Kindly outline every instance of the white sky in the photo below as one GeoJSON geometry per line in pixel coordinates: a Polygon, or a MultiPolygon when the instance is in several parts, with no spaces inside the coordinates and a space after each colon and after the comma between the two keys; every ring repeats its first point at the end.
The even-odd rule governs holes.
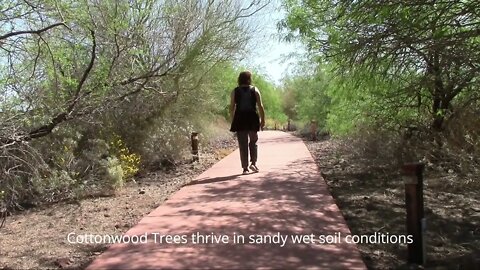
{"type": "Polygon", "coordinates": [[[280,41],[280,36],[277,29],[277,22],[284,18],[285,14],[280,5],[281,0],[274,0],[272,4],[260,12],[257,18],[253,19],[257,23],[262,31],[260,35],[254,38],[254,48],[249,48],[253,53],[241,62],[247,67],[258,71],[266,75],[274,82],[279,84],[282,78],[294,69],[296,61],[295,62],[295,57],[287,57],[288,55],[296,53],[300,54],[305,51],[304,47],[298,42],[290,43],[284,41],[280,41]]]}

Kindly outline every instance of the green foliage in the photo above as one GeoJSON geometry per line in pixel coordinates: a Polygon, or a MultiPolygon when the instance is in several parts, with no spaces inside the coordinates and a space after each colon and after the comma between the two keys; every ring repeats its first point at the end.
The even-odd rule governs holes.
{"type": "Polygon", "coordinates": [[[376,1],[309,1],[290,0],[284,1],[288,15],[281,25],[289,30],[288,38],[299,37],[306,44],[314,59],[321,65],[326,62],[334,68],[330,75],[335,82],[328,94],[332,99],[332,109],[328,118],[331,127],[338,126],[343,133],[357,126],[365,124],[390,129],[412,124],[428,125],[438,131],[443,130],[445,121],[461,109],[472,104],[461,97],[469,96],[469,100],[478,98],[476,83],[480,74],[478,67],[480,60],[480,46],[477,35],[473,34],[479,31],[479,6],[472,1],[454,1],[411,3],[407,1],[398,1],[394,3],[380,3],[376,1]]]}
{"type": "Polygon", "coordinates": [[[262,75],[254,72],[253,83],[259,90],[261,94],[263,106],[264,105],[266,120],[270,120],[267,123],[267,127],[273,128],[276,122],[278,124],[283,124],[287,121],[287,117],[283,111],[282,104],[282,93],[274,84],[270,82],[262,75]]]}
{"type": "Polygon", "coordinates": [[[121,161],[114,157],[110,157],[106,159],[101,161],[101,163],[106,172],[104,176],[112,188],[115,189],[121,188],[124,184],[124,176],[125,172],[123,171],[123,167],[121,161]]]}
{"type": "Polygon", "coordinates": [[[209,86],[215,99],[213,101],[215,108],[215,112],[222,115],[227,120],[230,118],[229,113],[230,98],[231,92],[237,85],[237,80],[239,73],[242,71],[231,62],[225,62],[215,66],[209,74],[211,74],[211,80],[209,86]]]}
{"type": "Polygon", "coordinates": [[[327,77],[326,72],[322,70],[319,70],[313,74],[299,74],[285,80],[284,85],[284,90],[285,96],[284,103],[284,108],[288,113],[292,120],[299,120],[304,123],[309,123],[312,121],[316,121],[320,129],[325,129],[327,116],[330,107],[330,98],[326,95],[331,83],[329,78],[327,77]]]}
{"type": "Polygon", "coordinates": [[[189,136],[192,131],[203,131],[205,121],[225,112],[229,94],[235,83],[237,72],[231,63],[243,53],[252,27],[246,23],[248,17],[264,4],[261,0],[246,6],[239,5],[235,0],[217,1],[141,0],[132,2],[126,0],[80,1],[61,0],[29,1],[13,0],[0,4],[0,23],[5,26],[0,29],[0,130],[0,190],[5,190],[9,207],[23,200],[52,201],[74,196],[75,191],[119,187],[145,166],[183,158],[189,151],[189,136]],[[32,33],[20,32],[29,29],[42,32],[32,33]]]}
{"type": "Polygon", "coordinates": [[[69,172],[62,170],[51,170],[48,175],[39,179],[33,179],[31,184],[32,184],[34,192],[39,196],[35,199],[48,201],[54,198],[63,197],[64,199],[69,197],[67,193],[75,183],[76,181],[70,174],[69,172]]]}
{"type": "Polygon", "coordinates": [[[367,72],[358,71],[349,75],[349,77],[338,77],[334,74],[331,75],[333,79],[328,91],[328,95],[331,99],[331,106],[328,118],[328,127],[335,133],[345,134],[353,132],[359,127],[369,126],[388,130],[397,130],[407,126],[419,126],[425,119],[421,116],[425,114],[426,109],[422,103],[418,103],[417,93],[413,92],[401,92],[397,89],[401,83],[401,80],[390,81],[385,79],[380,76],[374,76],[367,72]]]}
{"type": "MultiPolygon", "coordinates": [[[[215,112],[222,115],[227,119],[229,119],[229,112],[230,96],[234,88],[238,86],[237,81],[240,72],[246,69],[235,67],[234,63],[227,62],[218,65],[210,72],[211,76],[210,86],[214,99],[212,100],[215,112]]],[[[286,122],[287,118],[282,107],[282,92],[271,82],[267,80],[265,75],[260,74],[253,70],[253,85],[259,89],[262,99],[268,124],[272,127],[276,123],[280,124],[286,122]]]]}

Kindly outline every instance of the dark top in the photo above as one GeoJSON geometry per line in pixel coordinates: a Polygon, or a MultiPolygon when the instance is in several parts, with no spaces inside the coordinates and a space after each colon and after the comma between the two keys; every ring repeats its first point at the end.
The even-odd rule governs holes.
{"type": "Polygon", "coordinates": [[[256,109],[256,100],[255,87],[249,86],[242,86],[235,88],[234,93],[234,98],[236,106],[234,115],[230,131],[234,132],[239,131],[259,131],[260,125],[259,116],[256,109]]]}

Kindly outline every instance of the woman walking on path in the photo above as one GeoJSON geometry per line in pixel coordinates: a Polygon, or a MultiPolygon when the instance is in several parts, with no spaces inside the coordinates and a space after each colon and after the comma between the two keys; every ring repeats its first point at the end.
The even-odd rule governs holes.
{"type": "Polygon", "coordinates": [[[238,86],[231,92],[230,113],[232,123],[230,131],[236,132],[240,151],[241,164],[243,169],[243,174],[248,174],[250,168],[253,172],[258,172],[258,169],[256,165],[258,153],[256,144],[258,139],[257,132],[265,127],[265,115],[260,93],[258,89],[252,85],[252,75],[250,71],[244,71],[239,74],[238,81],[238,86]],[[249,152],[250,150],[251,164],[252,165],[248,166],[248,160],[249,152]]]}

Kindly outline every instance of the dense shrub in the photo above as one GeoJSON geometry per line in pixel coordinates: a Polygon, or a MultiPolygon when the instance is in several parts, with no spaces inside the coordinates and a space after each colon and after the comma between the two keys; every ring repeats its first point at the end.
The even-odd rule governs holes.
{"type": "Polygon", "coordinates": [[[68,199],[103,191],[111,192],[120,187],[140,171],[152,164],[164,165],[166,160],[172,162],[183,157],[189,149],[190,132],[202,130],[201,122],[221,114],[220,107],[226,102],[211,85],[226,86],[237,79],[222,80],[225,74],[221,66],[230,66],[245,50],[248,40],[253,33],[249,18],[264,6],[262,0],[248,5],[234,0],[218,1],[136,1],[134,6],[127,0],[114,0],[77,2],[73,1],[15,1],[0,4],[2,12],[1,22],[12,26],[0,29],[0,146],[0,187],[3,202],[11,209],[22,204],[68,199]],[[206,81],[209,72],[216,69],[221,74],[206,81]]]}

